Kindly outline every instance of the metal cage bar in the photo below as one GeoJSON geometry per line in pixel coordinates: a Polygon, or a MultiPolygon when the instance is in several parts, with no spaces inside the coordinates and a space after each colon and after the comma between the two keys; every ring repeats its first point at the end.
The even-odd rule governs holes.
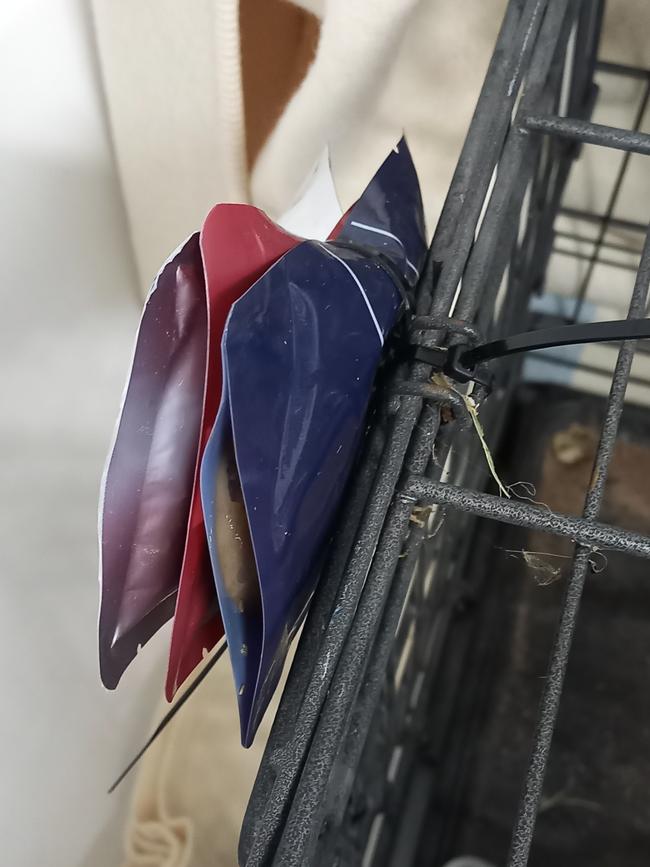
{"type": "MultiPolygon", "coordinates": [[[[554,729],[560,702],[564,679],[582,592],[590,563],[590,550],[580,539],[574,559],[573,570],[566,589],[559,623],[542,696],[528,771],[513,833],[512,844],[508,862],[509,867],[524,867],[527,863],[554,729]]],[[[593,529],[603,499],[608,468],[612,457],[625,398],[625,393],[635,349],[634,342],[625,342],[619,350],[589,489],[584,505],[582,529],[593,529]]],[[[650,282],[650,230],[646,240],[629,307],[628,319],[642,316],[647,303],[650,282]]],[[[624,549],[631,553],[641,553],[636,544],[630,540],[624,549]]]]}

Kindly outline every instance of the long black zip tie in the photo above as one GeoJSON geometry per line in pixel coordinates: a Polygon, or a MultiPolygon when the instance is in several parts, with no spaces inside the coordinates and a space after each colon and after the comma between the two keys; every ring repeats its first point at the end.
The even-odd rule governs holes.
{"type": "Polygon", "coordinates": [[[476,369],[478,365],[506,356],[531,351],[573,345],[634,340],[650,338],[650,319],[642,318],[557,326],[498,339],[470,348],[465,344],[454,345],[448,349],[416,347],[415,358],[442,370],[453,379],[460,382],[478,380],[476,369]]]}

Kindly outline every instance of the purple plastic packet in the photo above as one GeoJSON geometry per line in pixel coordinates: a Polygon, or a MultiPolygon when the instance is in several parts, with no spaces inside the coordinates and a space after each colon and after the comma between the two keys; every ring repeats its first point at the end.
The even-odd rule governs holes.
{"type": "Polygon", "coordinates": [[[99,642],[101,679],[106,687],[113,689],[138,650],[173,614],[186,537],[201,424],[206,367],[207,321],[203,267],[197,232],[173,254],[160,271],[147,298],[137,338],[132,366],[100,492],[100,583],[99,642]]]}

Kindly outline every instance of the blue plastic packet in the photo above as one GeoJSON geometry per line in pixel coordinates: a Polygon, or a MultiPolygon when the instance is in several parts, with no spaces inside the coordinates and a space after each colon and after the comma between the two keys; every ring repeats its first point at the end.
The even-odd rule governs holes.
{"type": "Polygon", "coordinates": [[[419,183],[406,143],[402,140],[388,157],[346,218],[336,242],[305,241],[279,259],[231,308],[222,343],[224,381],[221,405],[201,466],[201,492],[209,546],[238,698],[243,745],[249,746],[278,681],[291,637],[301,622],[317,582],[319,566],[364,429],[364,419],[385,340],[403,308],[405,291],[416,283],[426,250],[419,183]]]}

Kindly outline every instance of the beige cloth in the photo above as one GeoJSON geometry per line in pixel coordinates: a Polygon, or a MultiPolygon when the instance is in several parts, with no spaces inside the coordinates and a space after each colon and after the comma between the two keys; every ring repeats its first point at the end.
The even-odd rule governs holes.
{"type": "Polygon", "coordinates": [[[188,5],[169,0],[92,0],[102,71],[113,140],[143,292],[169,252],[198,227],[210,207],[218,201],[252,201],[277,218],[289,208],[326,146],[330,147],[336,184],[344,209],[358,197],[369,176],[404,130],[407,135],[424,189],[427,223],[435,224],[476,99],[503,12],[505,0],[474,2],[461,20],[455,0],[301,0],[299,10],[284,0],[198,0],[188,5]],[[320,30],[311,10],[323,18],[320,30]],[[250,180],[245,168],[254,163],[250,180]]]}
{"type": "MultiPolygon", "coordinates": [[[[241,748],[235,692],[228,658],[223,657],[148,751],[138,768],[125,844],[126,854],[122,867],[230,867],[237,864],[237,842],[244,811],[278,702],[277,694],[259,729],[254,746],[248,750],[241,748]]],[[[154,716],[153,728],[169,708],[162,698],[154,716]]]]}
{"type": "Polygon", "coordinates": [[[239,55],[238,0],[194,0],[188,5],[169,0],[93,0],[94,21],[112,137],[142,289],[145,293],[160,265],[184,238],[196,230],[211,207],[218,201],[247,201],[245,148],[239,55]]]}
{"type": "Polygon", "coordinates": [[[171,0],[92,0],[94,22],[112,138],[143,295],[161,264],[181,240],[196,230],[213,204],[225,201],[248,202],[248,168],[310,62],[319,29],[314,17],[282,0],[194,0],[190,5],[171,0]]]}

